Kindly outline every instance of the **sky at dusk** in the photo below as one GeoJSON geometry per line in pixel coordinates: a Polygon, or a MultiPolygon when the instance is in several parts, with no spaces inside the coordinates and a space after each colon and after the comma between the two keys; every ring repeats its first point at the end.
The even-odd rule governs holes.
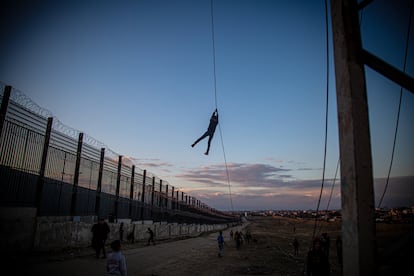
{"type": "MultiPolygon", "coordinates": [[[[211,0],[61,1],[37,1],[2,1],[0,5],[0,81],[19,90],[40,106],[48,110],[64,124],[85,133],[107,145],[114,152],[134,159],[139,168],[146,169],[186,193],[219,210],[295,209],[316,209],[323,176],[327,71],[325,1],[213,0],[215,60],[213,54],[211,0]],[[206,131],[210,116],[217,105],[220,119],[208,156],[204,155],[207,138],[192,148],[191,144],[206,131]],[[214,60],[216,75],[216,91],[214,80],[214,60]]],[[[376,206],[383,191],[390,164],[400,91],[399,86],[365,66],[366,73],[376,206]]],[[[375,0],[362,11],[360,24],[363,47],[403,71],[410,5],[410,0],[375,0]]],[[[392,207],[414,205],[414,94],[404,89],[391,178],[382,206],[392,207]]],[[[340,171],[334,181],[339,155],[338,132],[331,25],[328,21],[329,49],[329,91],[327,149],[325,179],[321,209],[325,208],[334,183],[330,210],[340,208],[340,171]]],[[[411,27],[406,67],[407,74],[414,76],[414,22],[411,27]]]]}

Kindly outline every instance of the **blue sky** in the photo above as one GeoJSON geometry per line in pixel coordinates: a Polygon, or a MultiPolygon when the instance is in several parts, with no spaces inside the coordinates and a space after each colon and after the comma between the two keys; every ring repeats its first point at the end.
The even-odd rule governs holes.
{"type": "MultiPolygon", "coordinates": [[[[104,143],[114,152],[134,159],[138,167],[147,170],[212,207],[223,210],[231,209],[225,162],[226,157],[233,209],[316,209],[323,171],[326,94],[325,1],[214,0],[216,91],[220,121],[208,157],[204,155],[207,139],[202,141],[194,148],[190,146],[206,129],[215,106],[214,75],[210,0],[77,1],[2,1],[1,10],[0,81],[21,91],[42,107],[48,110],[64,124],[87,134],[104,143]]],[[[397,85],[366,67],[376,200],[382,192],[390,162],[400,89],[397,85]]],[[[377,0],[363,10],[361,28],[363,47],[402,70],[403,66],[410,0],[393,1],[377,0]]],[[[412,122],[414,115],[414,94],[404,90],[396,149],[389,187],[383,202],[385,206],[414,205],[414,130],[412,122]]],[[[335,173],[339,150],[331,28],[329,21],[329,102],[327,152],[324,195],[321,208],[325,208],[335,173]]],[[[414,37],[412,25],[406,72],[414,76],[414,37]]],[[[337,179],[330,208],[340,208],[340,187],[337,179]]]]}

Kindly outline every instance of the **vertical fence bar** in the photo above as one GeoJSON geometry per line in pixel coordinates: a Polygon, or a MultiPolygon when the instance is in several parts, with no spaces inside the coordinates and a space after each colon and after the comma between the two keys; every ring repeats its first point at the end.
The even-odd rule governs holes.
{"type": "Polygon", "coordinates": [[[132,165],[131,176],[130,189],[129,206],[129,218],[133,217],[132,216],[133,199],[134,187],[134,183],[135,169],[135,165],[132,165]]]}
{"type": "MultiPolygon", "coordinates": [[[[182,207],[182,205],[184,202],[184,192],[181,192],[181,200],[182,204],[179,206],[182,207]]],[[[180,209],[181,209],[181,208],[180,207],[180,209]]]]}
{"type": "Polygon", "coordinates": [[[165,207],[168,208],[169,207],[168,204],[168,189],[169,185],[168,184],[167,183],[166,188],[165,197],[166,195],[165,202],[165,207]]]}
{"type": "Polygon", "coordinates": [[[144,170],[143,173],[143,182],[142,187],[141,202],[140,219],[143,220],[144,209],[145,203],[145,191],[146,187],[145,189],[146,183],[146,170],[144,170]]]}
{"type": "Polygon", "coordinates": [[[8,106],[12,87],[10,86],[5,86],[4,90],[3,97],[0,109],[0,138],[1,136],[3,127],[6,116],[8,106]]]}
{"type": "Polygon", "coordinates": [[[159,207],[163,207],[162,204],[163,200],[162,191],[162,179],[160,179],[159,190],[159,196],[158,205],[159,207]]]}
{"type": "Polygon", "coordinates": [[[103,170],[105,154],[105,148],[101,148],[100,161],[98,177],[98,180],[96,192],[95,211],[95,213],[98,217],[100,213],[100,206],[101,196],[102,184],[103,170]]]}
{"type": "Polygon", "coordinates": [[[152,185],[151,200],[151,208],[153,207],[154,203],[155,187],[155,178],[153,175],[152,181],[152,185]]]}
{"type": "Polygon", "coordinates": [[[177,190],[176,193],[176,209],[180,209],[179,196],[179,190],[177,190]]]}
{"type": "Polygon", "coordinates": [[[83,139],[83,133],[79,133],[77,151],[75,167],[73,182],[72,192],[71,209],[71,214],[72,216],[76,215],[77,209],[77,201],[78,187],[79,179],[80,165],[82,149],[83,139]]]}
{"type": "Polygon", "coordinates": [[[38,213],[40,206],[42,197],[43,187],[44,177],[46,165],[48,150],[50,142],[50,138],[51,134],[53,119],[52,117],[49,117],[47,122],[47,126],[45,136],[42,155],[41,164],[39,172],[39,175],[37,183],[36,192],[36,206],[38,209],[38,213]]]}
{"type": "Polygon", "coordinates": [[[175,209],[174,194],[174,186],[172,186],[171,197],[171,209],[175,209]]]}
{"type": "Polygon", "coordinates": [[[117,177],[116,184],[116,195],[114,213],[115,219],[119,218],[118,217],[118,209],[119,201],[120,185],[121,177],[122,159],[122,155],[120,155],[118,159],[117,177]]]}
{"type": "Polygon", "coordinates": [[[152,184],[151,199],[151,218],[153,218],[154,214],[154,204],[155,188],[155,176],[153,176],[152,179],[152,184]]]}

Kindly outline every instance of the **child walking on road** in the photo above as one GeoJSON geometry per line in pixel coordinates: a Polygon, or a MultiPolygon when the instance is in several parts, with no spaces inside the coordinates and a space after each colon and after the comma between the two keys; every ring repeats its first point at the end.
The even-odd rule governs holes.
{"type": "Polygon", "coordinates": [[[111,243],[111,247],[113,251],[113,252],[109,253],[106,262],[106,272],[108,276],[111,275],[116,275],[127,276],[127,272],[125,256],[121,253],[121,244],[120,240],[116,240],[111,243]]]}

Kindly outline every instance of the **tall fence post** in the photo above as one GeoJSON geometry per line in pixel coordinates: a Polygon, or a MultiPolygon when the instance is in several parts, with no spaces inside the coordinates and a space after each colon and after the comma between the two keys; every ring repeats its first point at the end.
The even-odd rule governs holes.
{"type": "Polygon", "coordinates": [[[6,116],[8,106],[12,87],[10,86],[5,86],[4,90],[3,97],[0,109],[0,138],[1,136],[3,127],[6,116]]]}
{"type": "Polygon", "coordinates": [[[155,189],[155,176],[153,176],[152,179],[152,184],[151,199],[151,218],[155,217],[154,216],[154,205],[155,189]]]}
{"type": "Polygon", "coordinates": [[[116,197],[114,209],[115,209],[114,211],[115,219],[118,219],[119,198],[120,188],[121,171],[122,165],[122,155],[120,155],[118,159],[117,179],[116,186],[116,197]]]}
{"type": "Polygon", "coordinates": [[[158,205],[159,207],[163,207],[162,205],[163,201],[162,190],[162,179],[160,180],[159,191],[160,191],[159,194],[158,205]]]}
{"type": "Polygon", "coordinates": [[[100,161],[98,177],[98,180],[96,194],[95,209],[95,213],[98,217],[100,214],[100,208],[101,196],[102,184],[103,170],[105,154],[105,148],[101,148],[100,161]]]}
{"type": "Polygon", "coordinates": [[[48,150],[50,142],[51,130],[52,132],[53,117],[49,117],[47,122],[47,126],[45,136],[42,155],[41,163],[39,173],[39,175],[36,188],[36,195],[35,200],[38,211],[38,214],[41,206],[42,195],[43,191],[44,179],[46,165],[47,159],[48,150]]]}
{"type": "Polygon", "coordinates": [[[154,204],[155,187],[155,178],[153,175],[152,180],[152,184],[151,199],[151,210],[154,204]]]}
{"type": "Polygon", "coordinates": [[[169,186],[167,183],[166,188],[165,197],[166,195],[165,202],[165,206],[168,210],[169,205],[168,202],[168,197],[169,199],[168,194],[168,190],[169,186]]]}
{"type": "Polygon", "coordinates": [[[146,170],[144,170],[143,173],[143,182],[142,186],[141,203],[142,203],[141,206],[140,215],[140,219],[143,220],[144,214],[145,201],[146,179],[146,170]]]}
{"type": "Polygon", "coordinates": [[[176,201],[177,199],[176,209],[179,209],[180,199],[179,200],[179,195],[180,191],[178,189],[176,192],[176,201]]]}
{"type": "Polygon", "coordinates": [[[174,194],[174,186],[172,186],[171,199],[171,208],[174,209],[175,209],[174,194]]]}
{"type": "Polygon", "coordinates": [[[76,159],[73,184],[72,190],[71,211],[71,215],[74,216],[77,214],[77,203],[78,185],[79,181],[80,165],[82,149],[83,139],[83,133],[79,133],[76,159]]]}
{"type": "Polygon", "coordinates": [[[134,189],[134,183],[135,169],[135,165],[132,166],[131,175],[130,189],[129,206],[129,218],[133,217],[132,216],[132,212],[133,204],[132,205],[134,198],[133,199],[134,189]]]}

